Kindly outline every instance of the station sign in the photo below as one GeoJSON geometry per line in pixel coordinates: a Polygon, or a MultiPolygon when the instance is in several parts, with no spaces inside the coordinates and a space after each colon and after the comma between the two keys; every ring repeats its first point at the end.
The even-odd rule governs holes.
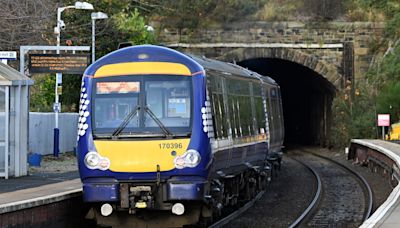
{"type": "Polygon", "coordinates": [[[61,103],[53,103],[53,111],[56,112],[61,112],[61,103]]]}
{"type": "Polygon", "coordinates": [[[387,127],[385,126],[390,126],[390,114],[378,114],[378,126],[387,127]]]}
{"type": "Polygon", "coordinates": [[[54,73],[75,74],[82,74],[85,70],[89,63],[89,56],[85,54],[29,54],[29,73],[54,73]]]}
{"type": "Polygon", "coordinates": [[[17,58],[17,52],[15,51],[0,51],[0,59],[12,60],[16,60],[17,58]]]}

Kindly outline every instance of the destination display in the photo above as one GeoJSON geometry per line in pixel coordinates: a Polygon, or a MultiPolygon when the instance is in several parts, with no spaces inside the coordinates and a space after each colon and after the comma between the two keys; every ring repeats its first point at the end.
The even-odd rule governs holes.
{"type": "Polygon", "coordinates": [[[86,68],[89,63],[88,55],[82,54],[29,54],[29,73],[53,73],[74,74],[82,74],[86,68]]]}

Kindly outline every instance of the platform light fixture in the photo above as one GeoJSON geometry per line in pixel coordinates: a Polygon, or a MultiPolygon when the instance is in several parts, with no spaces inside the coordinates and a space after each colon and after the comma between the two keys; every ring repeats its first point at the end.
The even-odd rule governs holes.
{"type": "Polygon", "coordinates": [[[93,12],[92,14],[91,12],[92,26],[92,64],[95,60],[95,21],[99,19],[107,19],[108,17],[109,16],[105,13],[101,12],[93,12]]]}
{"type": "MultiPolygon", "coordinates": [[[[58,158],[59,150],[59,141],[58,114],[61,110],[61,106],[59,102],[58,86],[61,86],[62,82],[62,73],[56,73],[55,96],[55,102],[53,106],[53,107],[55,114],[55,119],[54,138],[54,142],[53,155],[58,158]]],[[[57,47],[61,46],[60,45],[60,40],[61,30],[64,30],[66,25],[65,24],[61,17],[63,11],[67,9],[93,10],[94,9],[93,5],[87,2],[82,2],[78,1],[73,5],[62,7],[58,7],[57,10],[57,25],[54,29],[54,32],[57,36],[57,47]]],[[[56,53],[59,55],[60,51],[58,47],[56,53]]]]}

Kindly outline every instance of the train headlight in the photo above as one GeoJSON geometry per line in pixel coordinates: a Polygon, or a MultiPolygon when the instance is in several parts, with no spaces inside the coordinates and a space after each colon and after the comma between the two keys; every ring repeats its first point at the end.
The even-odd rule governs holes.
{"type": "Polygon", "coordinates": [[[187,151],[181,156],[177,156],[174,160],[174,164],[176,168],[180,169],[188,167],[191,168],[195,167],[200,163],[201,159],[200,153],[193,149],[187,151]]]}
{"type": "Polygon", "coordinates": [[[105,157],[101,158],[100,163],[99,161],[98,168],[101,170],[105,170],[109,169],[110,165],[110,160],[107,158],[103,158],[105,157]]]}
{"type": "Polygon", "coordinates": [[[84,162],[87,168],[92,169],[99,169],[104,171],[105,170],[109,169],[110,165],[110,161],[109,159],[105,157],[101,157],[97,152],[92,152],[94,151],[87,153],[85,157],[84,162]]]}
{"type": "Polygon", "coordinates": [[[96,169],[101,159],[98,153],[94,152],[88,152],[85,157],[84,162],[87,167],[87,168],[92,169],[96,169]]]}

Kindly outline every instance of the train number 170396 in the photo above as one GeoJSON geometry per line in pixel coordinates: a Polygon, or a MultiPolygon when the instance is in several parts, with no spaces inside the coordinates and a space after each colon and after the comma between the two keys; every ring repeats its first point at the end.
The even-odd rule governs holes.
{"type": "Polygon", "coordinates": [[[183,148],[183,147],[182,143],[159,143],[159,148],[162,149],[179,149],[183,148]]]}

